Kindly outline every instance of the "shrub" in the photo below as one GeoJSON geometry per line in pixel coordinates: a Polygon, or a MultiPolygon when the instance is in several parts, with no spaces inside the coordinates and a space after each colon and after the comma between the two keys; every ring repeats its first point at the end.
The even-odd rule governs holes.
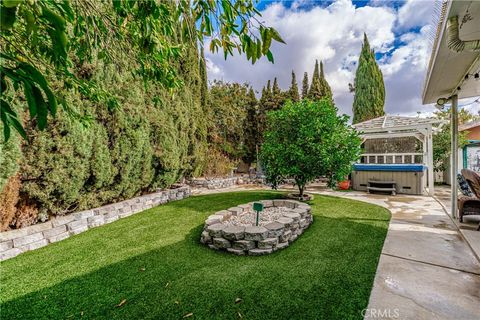
{"type": "Polygon", "coordinates": [[[0,193],[10,177],[16,173],[18,169],[18,164],[21,159],[20,140],[19,136],[14,134],[6,143],[4,139],[2,132],[3,132],[3,124],[0,123],[0,182],[0,193]]]}
{"type": "Polygon", "coordinates": [[[232,161],[226,156],[219,151],[211,148],[209,153],[207,155],[205,167],[204,172],[205,177],[223,177],[231,173],[235,165],[233,161],[232,161]]]}
{"type": "Polygon", "coordinates": [[[235,83],[228,83],[220,81],[215,81],[212,86],[209,92],[208,107],[208,139],[211,147],[217,149],[233,161],[238,161],[244,156],[246,150],[244,141],[245,139],[247,111],[248,107],[251,102],[251,99],[248,94],[248,86],[235,83]]]}
{"type": "Polygon", "coordinates": [[[18,176],[14,175],[8,179],[0,195],[0,231],[8,230],[15,220],[16,214],[16,207],[19,197],[20,184],[20,180],[18,176]]]}

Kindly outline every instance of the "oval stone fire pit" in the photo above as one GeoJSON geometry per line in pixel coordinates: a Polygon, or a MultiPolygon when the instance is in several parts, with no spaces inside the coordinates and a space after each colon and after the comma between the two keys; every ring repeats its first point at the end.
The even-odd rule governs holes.
{"type": "Polygon", "coordinates": [[[216,250],[224,250],[239,255],[260,255],[272,253],[274,251],[288,247],[290,243],[296,240],[313,221],[310,206],[302,202],[291,200],[261,200],[265,210],[260,212],[259,221],[259,225],[256,227],[256,213],[253,209],[253,202],[241,205],[217,212],[206,219],[204,229],[201,235],[201,242],[216,250]]]}

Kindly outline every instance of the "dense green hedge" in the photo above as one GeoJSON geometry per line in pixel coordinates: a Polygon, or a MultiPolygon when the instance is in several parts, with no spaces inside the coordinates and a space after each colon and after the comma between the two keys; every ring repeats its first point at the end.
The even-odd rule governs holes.
{"type": "MultiPolygon", "coordinates": [[[[200,103],[203,83],[200,74],[200,61],[197,47],[187,49],[179,63],[183,87],[174,91],[169,91],[153,83],[144,83],[133,76],[131,70],[119,70],[113,66],[94,63],[88,66],[88,76],[116,96],[119,106],[114,109],[87,99],[77,92],[63,90],[67,103],[74,111],[68,114],[62,109],[44,131],[30,130],[30,143],[24,143],[19,153],[21,140],[17,137],[4,144],[0,141],[0,164],[2,168],[0,179],[0,192],[9,177],[18,172],[22,182],[20,196],[38,208],[40,216],[64,214],[71,211],[94,207],[118,200],[132,197],[140,193],[160,187],[167,187],[174,183],[182,176],[195,175],[201,172],[207,147],[206,136],[206,112],[200,103]],[[77,112],[79,117],[72,117],[77,112]]],[[[77,67],[76,72],[81,72],[87,66],[77,67]]],[[[18,106],[18,110],[24,110],[23,106],[18,106]]]]}
{"type": "MultiPolygon", "coordinates": [[[[16,173],[18,169],[18,162],[21,158],[20,145],[20,140],[17,135],[13,135],[8,142],[5,143],[3,139],[3,135],[0,135],[0,191],[2,190],[6,183],[9,177],[16,173]]],[[[0,125],[0,129],[3,129],[1,123],[0,125]]]]}

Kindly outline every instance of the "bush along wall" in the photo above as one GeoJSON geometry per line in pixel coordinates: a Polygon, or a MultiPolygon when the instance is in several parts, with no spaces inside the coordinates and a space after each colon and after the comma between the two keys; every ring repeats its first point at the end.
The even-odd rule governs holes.
{"type": "MultiPolygon", "coordinates": [[[[67,89],[61,90],[72,111],[68,114],[61,109],[43,132],[33,129],[35,124],[31,123],[30,139],[28,143],[17,137],[10,139],[7,144],[0,140],[0,164],[2,169],[0,176],[0,231],[19,228],[73,212],[92,208],[126,199],[161,188],[167,188],[181,177],[200,173],[204,165],[207,145],[206,136],[206,109],[201,105],[203,80],[200,73],[201,65],[197,47],[186,47],[178,64],[182,87],[172,92],[152,83],[145,83],[132,74],[133,69],[122,69],[117,66],[95,63],[75,67],[75,71],[105,88],[115,96],[118,105],[110,108],[67,89]]],[[[25,106],[19,105],[16,110],[24,110],[25,106]]]]}

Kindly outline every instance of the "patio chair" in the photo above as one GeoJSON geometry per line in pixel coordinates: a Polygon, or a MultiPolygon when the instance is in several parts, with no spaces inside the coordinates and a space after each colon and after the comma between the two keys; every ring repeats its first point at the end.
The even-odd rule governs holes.
{"type": "MultiPolygon", "coordinates": [[[[473,194],[472,196],[463,196],[459,197],[458,202],[459,218],[460,222],[463,222],[463,217],[467,215],[480,215],[480,175],[476,172],[472,170],[466,169],[462,169],[461,174],[465,180],[468,184],[473,194]]],[[[477,229],[478,231],[480,228],[480,223],[477,229]]]]}

